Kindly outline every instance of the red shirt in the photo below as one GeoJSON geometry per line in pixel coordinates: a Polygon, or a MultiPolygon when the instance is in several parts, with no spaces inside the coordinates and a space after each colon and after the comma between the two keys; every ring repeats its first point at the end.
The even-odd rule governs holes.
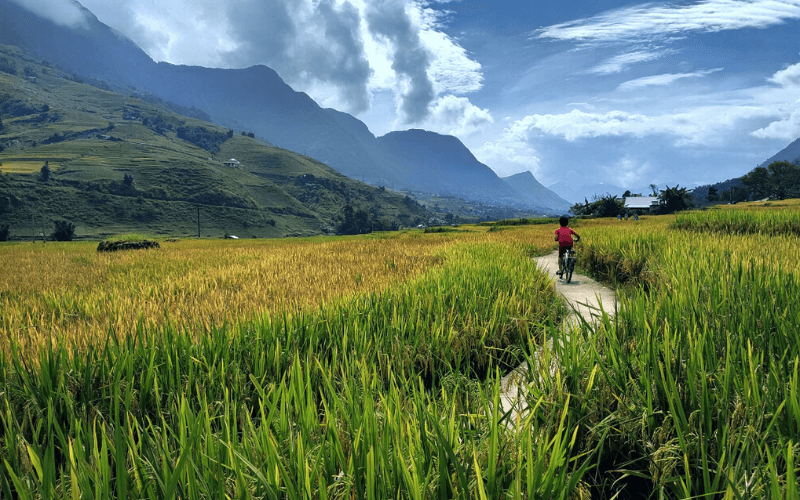
{"type": "Polygon", "coordinates": [[[554,232],[558,237],[559,247],[573,246],[573,241],[572,234],[578,235],[573,230],[568,227],[561,227],[554,232]]]}

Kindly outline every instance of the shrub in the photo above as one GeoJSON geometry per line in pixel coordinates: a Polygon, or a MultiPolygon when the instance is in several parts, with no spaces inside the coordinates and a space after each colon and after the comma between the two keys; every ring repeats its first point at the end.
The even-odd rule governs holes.
{"type": "Polygon", "coordinates": [[[9,241],[10,229],[9,225],[7,224],[3,224],[1,225],[0,226],[0,241],[9,241]]]}
{"type": "Polygon", "coordinates": [[[49,166],[49,162],[45,162],[45,164],[41,167],[40,174],[40,180],[43,182],[48,182],[50,178],[51,172],[51,170],[49,166]]]}
{"type": "Polygon", "coordinates": [[[51,238],[58,241],[72,241],[74,237],[75,229],[74,224],[64,220],[55,221],[55,231],[51,234],[51,238]]]}

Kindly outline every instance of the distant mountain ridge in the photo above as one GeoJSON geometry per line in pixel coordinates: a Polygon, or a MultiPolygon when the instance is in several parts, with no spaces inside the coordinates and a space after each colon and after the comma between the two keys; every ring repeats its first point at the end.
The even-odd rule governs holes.
{"type": "Polygon", "coordinates": [[[527,171],[510,176],[501,179],[518,192],[530,200],[530,203],[557,212],[565,212],[569,210],[573,204],[557,195],[537,181],[531,172],[527,171]]]}
{"type": "Polygon", "coordinates": [[[791,163],[800,164],[800,138],[799,138],[761,164],[760,167],[767,167],[772,163],[776,161],[786,161],[791,163]]]}
{"type": "Polygon", "coordinates": [[[487,166],[477,161],[465,146],[456,139],[415,130],[392,133],[377,139],[360,120],[345,113],[322,108],[305,93],[293,91],[275,71],[265,66],[255,66],[244,69],[217,69],[156,63],[136,45],[99,21],[91,12],[72,0],[86,17],[85,25],[72,28],[61,26],[32,14],[9,0],[0,0],[0,43],[18,45],[82,76],[100,79],[121,87],[132,86],[183,106],[198,108],[210,114],[216,123],[252,132],[271,143],[312,157],[329,165],[347,176],[373,184],[432,193],[452,193],[468,200],[532,208],[530,197],[511,189],[487,166]],[[425,144],[426,149],[413,151],[403,148],[401,144],[425,144]]]}

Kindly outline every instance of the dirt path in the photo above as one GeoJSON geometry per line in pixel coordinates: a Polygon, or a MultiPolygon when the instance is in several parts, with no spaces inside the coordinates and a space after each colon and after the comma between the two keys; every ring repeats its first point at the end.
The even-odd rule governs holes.
{"type": "MultiPolygon", "coordinates": [[[[555,274],[558,269],[558,251],[534,259],[539,267],[553,279],[557,291],[562,294],[573,311],[565,322],[562,328],[569,328],[581,322],[581,318],[587,322],[592,323],[600,314],[600,307],[608,314],[613,315],[616,310],[616,295],[614,291],[598,283],[585,275],[574,273],[569,285],[555,274]]],[[[502,379],[501,405],[504,412],[513,410],[512,419],[507,422],[512,428],[518,416],[523,414],[527,408],[527,404],[521,392],[520,382],[524,379],[524,373],[528,363],[524,363],[519,367],[502,379]]],[[[552,339],[548,339],[548,344],[552,349],[552,339]]],[[[555,372],[556,366],[551,366],[551,370],[555,372]]],[[[538,357],[538,353],[534,353],[534,357],[538,357]]]]}

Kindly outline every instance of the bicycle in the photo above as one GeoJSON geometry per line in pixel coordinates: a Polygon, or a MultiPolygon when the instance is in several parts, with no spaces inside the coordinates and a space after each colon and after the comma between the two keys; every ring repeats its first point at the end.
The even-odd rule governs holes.
{"type": "Polygon", "coordinates": [[[576,261],[575,253],[572,247],[568,247],[564,253],[562,259],[562,271],[557,273],[560,277],[566,281],[566,283],[570,283],[574,269],[576,261]]]}

